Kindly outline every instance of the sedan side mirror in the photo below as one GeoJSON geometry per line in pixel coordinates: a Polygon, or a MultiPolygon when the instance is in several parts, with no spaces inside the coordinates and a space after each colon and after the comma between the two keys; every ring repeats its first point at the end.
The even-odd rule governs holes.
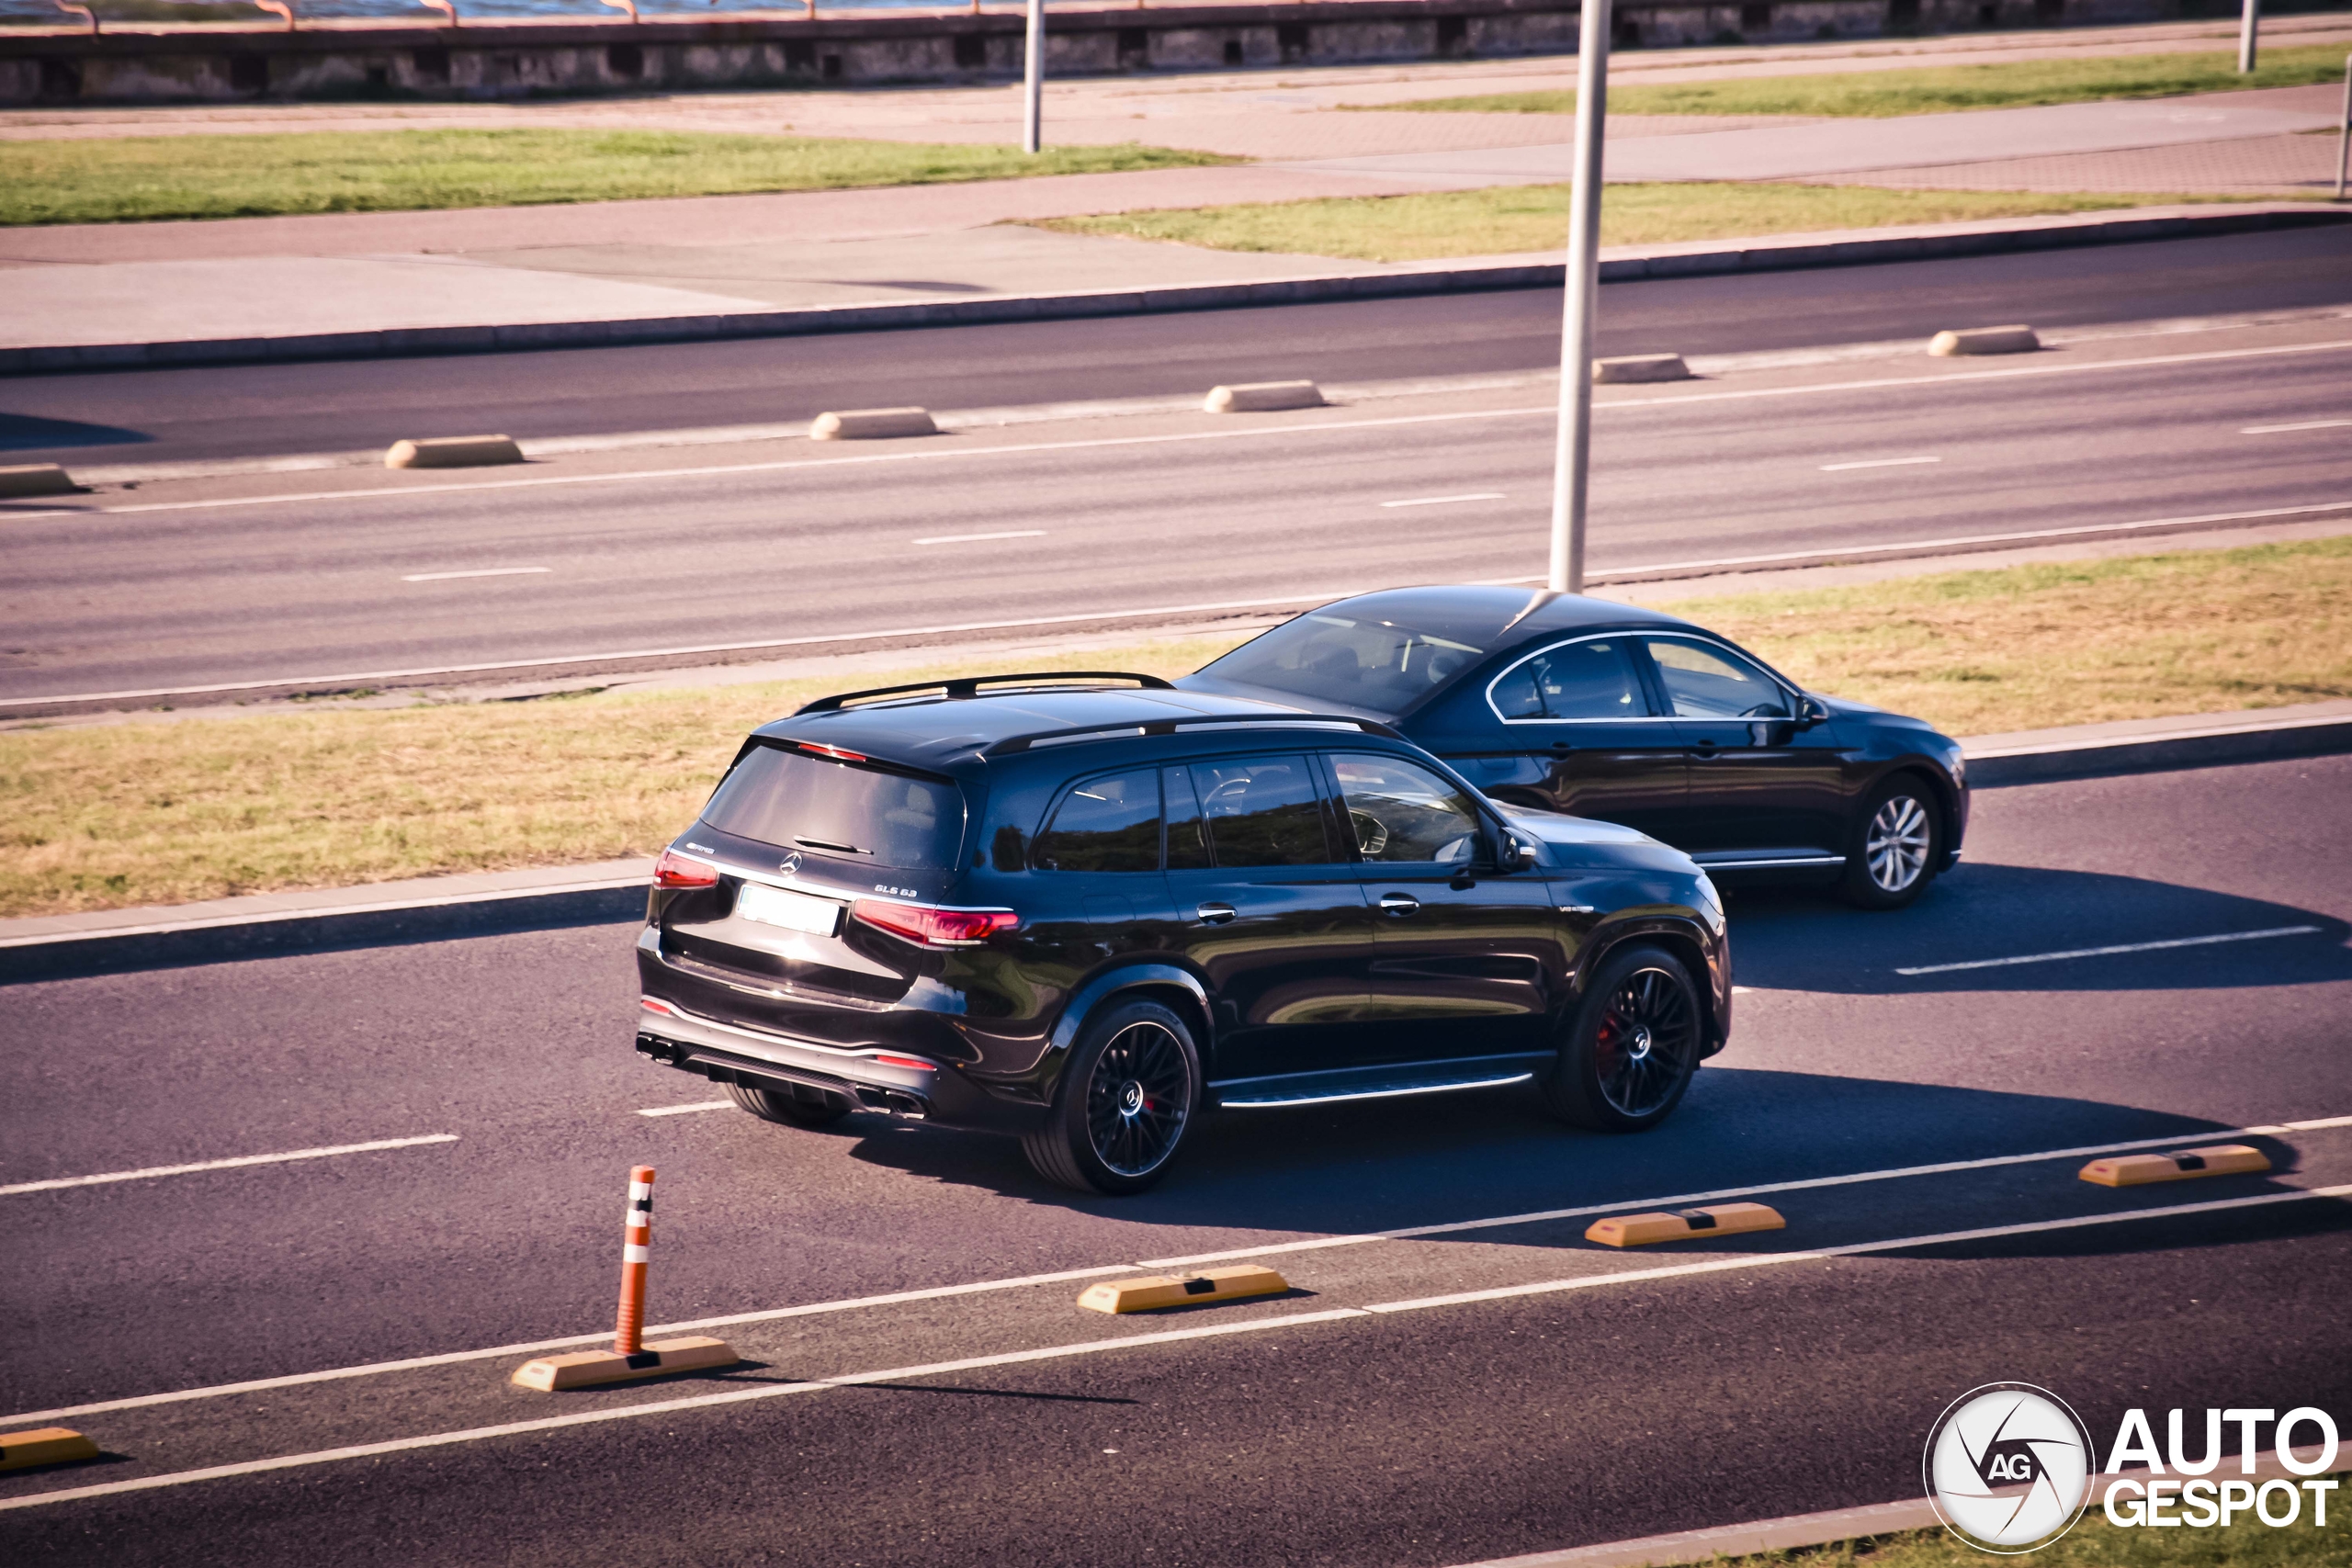
{"type": "Polygon", "coordinates": [[[1796,728],[1800,731],[1809,730],[1829,721],[1829,714],[1825,705],[1815,698],[1806,695],[1799,699],[1796,728]]]}

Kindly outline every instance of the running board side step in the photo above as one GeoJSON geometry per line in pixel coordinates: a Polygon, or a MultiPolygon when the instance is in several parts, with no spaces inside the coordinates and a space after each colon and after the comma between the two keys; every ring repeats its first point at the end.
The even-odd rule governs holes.
{"type": "Polygon", "coordinates": [[[1503,1087],[1531,1081],[1552,1058],[1551,1052],[1447,1062],[1430,1062],[1231,1080],[1208,1085],[1217,1105],[1229,1109],[1264,1109],[1335,1103],[1503,1087]]]}

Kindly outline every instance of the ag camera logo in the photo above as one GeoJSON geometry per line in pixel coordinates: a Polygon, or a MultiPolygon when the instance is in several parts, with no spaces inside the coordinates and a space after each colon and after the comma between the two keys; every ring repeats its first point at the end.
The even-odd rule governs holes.
{"type": "Polygon", "coordinates": [[[2001,1382],[1973,1389],[1949,1406],[1930,1430],[1923,1461],[1928,1495],[1945,1526],[1967,1543],[1990,1553],[2017,1554],[2032,1551],[2064,1535],[2080,1518],[2088,1498],[2094,1450],[2088,1430],[2069,1406],[2050,1392],[2030,1384],[2001,1382]]]}

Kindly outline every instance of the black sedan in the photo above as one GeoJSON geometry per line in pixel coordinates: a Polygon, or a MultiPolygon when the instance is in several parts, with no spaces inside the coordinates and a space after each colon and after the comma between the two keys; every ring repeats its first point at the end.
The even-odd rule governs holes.
{"type": "Polygon", "coordinates": [[[1750,653],[1687,620],[1599,599],[1499,586],[1430,586],[1365,594],[1329,604],[1273,628],[1177,682],[1182,688],[1314,705],[1381,720],[1448,761],[1496,800],[1618,822],[1687,852],[1720,881],[1804,879],[1835,886],[1862,908],[1898,908],[1958,861],[1969,810],[1961,746],[1921,720],[1805,691],[1750,653]]]}

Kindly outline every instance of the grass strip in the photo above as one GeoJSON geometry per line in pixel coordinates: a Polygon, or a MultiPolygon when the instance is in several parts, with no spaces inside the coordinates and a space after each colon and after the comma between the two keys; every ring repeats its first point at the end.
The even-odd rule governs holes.
{"type": "Polygon", "coordinates": [[[1009,147],[647,130],[461,129],[17,141],[0,143],[0,225],[132,221],[352,211],[427,209],[913,185],[1216,164],[1238,160],[1134,144],[1055,148],[1034,157],[1009,147]]]}
{"type": "MultiPolygon", "coordinates": [[[[2261,53],[2256,73],[2238,74],[2234,51],[2050,60],[1670,84],[1611,85],[1607,100],[1611,113],[1628,115],[1773,115],[1875,118],[2336,83],[2343,79],[2347,47],[2338,43],[2272,49],[2261,53]]],[[[1462,96],[1346,107],[1369,112],[1574,113],[1576,95],[1572,89],[1462,96]]]]}
{"type": "MultiPolygon", "coordinates": [[[[375,710],[324,710],[0,731],[0,915],[28,915],[185,901],[287,888],[345,886],[436,873],[563,864],[652,852],[691,820],[744,732],[828,690],[1037,666],[1035,655],[729,688],[375,710]]],[[[2311,543],[1933,575],[1858,586],[1704,600],[1681,608],[1815,688],[1922,716],[1958,735],[2352,697],[2352,537],[2311,543]]],[[[1239,635],[1087,649],[1079,663],[1171,675],[1197,668],[1239,635]]]]}
{"type": "MultiPolygon", "coordinates": [[[[1555,251],[1565,244],[1571,187],[1563,183],[1370,197],[1339,197],[1139,211],[1036,220],[1035,225],[1065,232],[1123,236],[1230,251],[1305,254],[1388,262],[1555,251]]],[[[2224,198],[2168,195],[1891,190],[1864,186],[1688,182],[1608,184],[1603,194],[1602,244],[1628,245],[2084,212],[2224,198]]]]}

